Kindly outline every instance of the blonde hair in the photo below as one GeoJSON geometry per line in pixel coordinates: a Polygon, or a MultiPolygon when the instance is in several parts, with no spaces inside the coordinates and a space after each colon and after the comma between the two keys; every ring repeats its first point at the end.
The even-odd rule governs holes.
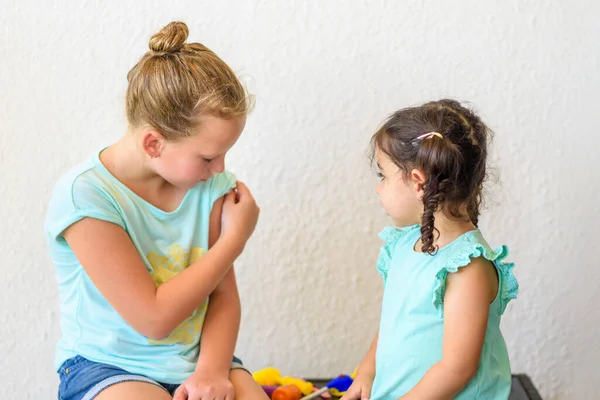
{"type": "Polygon", "coordinates": [[[128,73],[127,78],[129,83],[126,98],[127,119],[130,125],[135,126],[147,124],[155,128],[168,140],[176,140],[193,135],[193,128],[198,127],[198,117],[203,114],[210,114],[223,118],[229,118],[250,113],[253,105],[253,97],[248,94],[231,68],[211,50],[199,43],[186,43],[189,32],[187,24],[175,20],[151,37],[149,44],[150,49],[128,73]]]}

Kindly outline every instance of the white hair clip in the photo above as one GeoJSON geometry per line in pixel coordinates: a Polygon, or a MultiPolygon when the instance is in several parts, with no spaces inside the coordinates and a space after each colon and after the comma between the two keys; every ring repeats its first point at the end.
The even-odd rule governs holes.
{"type": "Polygon", "coordinates": [[[443,139],[443,135],[441,133],[435,132],[430,132],[425,134],[424,134],[417,137],[416,139],[418,140],[422,140],[429,139],[435,136],[436,137],[440,137],[438,138],[443,139]]]}

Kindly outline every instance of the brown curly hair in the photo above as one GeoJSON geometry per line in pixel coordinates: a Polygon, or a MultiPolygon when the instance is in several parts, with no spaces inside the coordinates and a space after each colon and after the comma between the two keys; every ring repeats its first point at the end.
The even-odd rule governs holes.
{"type": "Polygon", "coordinates": [[[421,170],[426,176],[423,197],[424,210],[421,223],[422,252],[433,255],[438,251],[434,236],[440,232],[435,228],[435,213],[440,210],[450,218],[461,221],[470,221],[477,227],[483,195],[483,184],[487,177],[486,164],[488,145],[492,133],[473,110],[453,100],[445,99],[427,103],[421,106],[402,109],[391,115],[371,139],[371,157],[374,161],[376,148],[387,155],[406,177],[413,168],[421,170]],[[440,133],[441,137],[435,135],[419,140],[420,136],[432,132],[440,133]]]}

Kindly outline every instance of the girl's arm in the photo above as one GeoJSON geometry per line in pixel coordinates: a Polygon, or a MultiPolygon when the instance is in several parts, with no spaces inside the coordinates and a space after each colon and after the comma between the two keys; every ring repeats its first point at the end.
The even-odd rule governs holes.
{"type": "Polygon", "coordinates": [[[360,364],[354,381],[341,400],[362,400],[370,398],[372,387],[374,381],[376,369],[376,353],[378,341],[378,331],[367,353],[360,364]]]}
{"type": "MultiPolygon", "coordinates": [[[[238,334],[241,315],[241,305],[234,271],[232,267],[210,296],[208,309],[202,331],[200,346],[200,352],[197,369],[203,372],[208,370],[213,371],[228,378],[238,334]]],[[[211,214],[209,237],[210,247],[217,243],[221,232],[221,216],[223,200],[216,201],[211,214]]]]}
{"type": "Polygon", "coordinates": [[[378,331],[375,336],[369,349],[362,361],[357,372],[357,376],[369,379],[372,382],[374,380],[376,368],[375,366],[377,346],[378,340],[378,331]]]}
{"type": "Polygon", "coordinates": [[[116,224],[91,218],[85,218],[75,223],[65,230],[63,236],[94,284],[115,310],[138,332],[152,339],[161,339],[167,336],[197,308],[204,302],[231,268],[234,261],[242,251],[246,241],[251,234],[258,218],[258,208],[250,192],[245,185],[238,183],[238,198],[233,190],[225,198],[223,208],[227,210],[227,226],[223,226],[223,234],[215,244],[206,254],[179,274],[158,287],[156,287],[139,254],[126,232],[116,224]]]}
{"type": "Polygon", "coordinates": [[[413,389],[399,399],[403,400],[442,400],[454,398],[457,393],[462,390],[476,373],[479,365],[480,357],[485,337],[490,304],[496,296],[498,288],[498,280],[494,266],[489,261],[480,258],[472,261],[468,266],[460,268],[458,272],[448,274],[444,299],[444,328],[443,353],[441,361],[433,365],[413,389]]]}

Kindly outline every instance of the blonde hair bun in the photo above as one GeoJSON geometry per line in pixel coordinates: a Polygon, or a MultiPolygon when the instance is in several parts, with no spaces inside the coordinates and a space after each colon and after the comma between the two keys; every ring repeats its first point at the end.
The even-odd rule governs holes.
{"type": "Polygon", "coordinates": [[[173,53],[179,51],[185,44],[189,34],[189,29],[185,23],[179,21],[175,21],[168,24],[157,33],[152,36],[149,42],[149,47],[151,51],[162,53],[173,53]]]}

